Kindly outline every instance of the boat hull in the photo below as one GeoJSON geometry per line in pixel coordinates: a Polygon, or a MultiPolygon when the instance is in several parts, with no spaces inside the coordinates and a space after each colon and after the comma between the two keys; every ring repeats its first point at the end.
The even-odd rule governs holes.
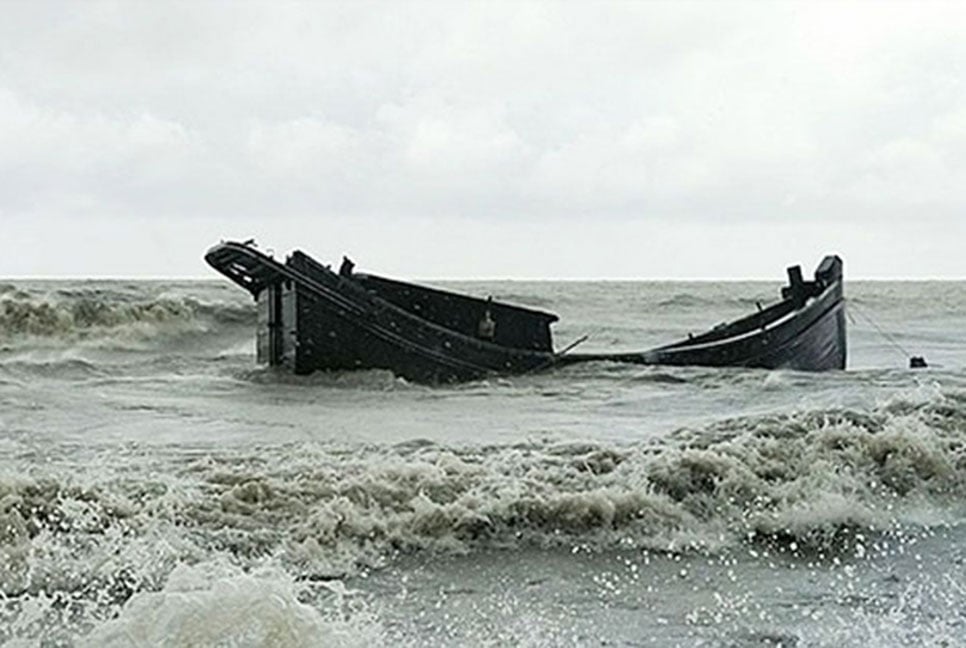
{"type": "Polygon", "coordinates": [[[258,310],[258,361],[303,375],[319,370],[385,369],[412,381],[435,384],[477,379],[491,375],[523,374],[580,362],[609,361],[639,364],[729,366],[820,371],[846,368],[845,305],[842,284],[842,263],[838,257],[825,257],[811,281],[803,281],[799,267],[789,268],[789,283],[780,302],[747,317],[683,341],[646,351],[612,354],[553,353],[549,325],[558,318],[552,314],[353,272],[348,259],[338,273],[297,251],[281,263],[246,244],[229,242],[214,246],[205,256],[208,263],[254,295],[258,310]]]}
{"type": "Polygon", "coordinates": [[[814,371],[837,370],[845,369],[847,357],[846,318],[841,282],[836,282],[813,301],[775,321],[737,336],[708,342],[684,342],[639,353],[609,354],[578,354],[565,358],[563,362],[612,361],[629,363],[689,366],[736,367],[814,371]]]}
{"type": "MultiPolygon", "coordinates": [[[[410,312],[368,288],[365,276],[341,276],[301,253],[294,253],[284,265],[249,247],[235,243],[225,243],[210,249],[205,260],[251,292],[259,304],[259,361],[303,375],[320,370],[387,369],[401,377],[421,383],[447,383],[477,379],[490,375],[527,373],[552,366],[556,360],[550,346],[549,332],[540,332],[541,321],[545,329],[556,316],[453,295],[463,310],[494,310],[504,325],[499,334],[520,341],[532,332],[533,345],[547,349],[517,348],[478,338],[452,330],[410,312]],[[242,277],[256,277],[250,282],[242,277]]],[[[474,313],[464,314],[463,319],[470,321],[474,313]]]]}

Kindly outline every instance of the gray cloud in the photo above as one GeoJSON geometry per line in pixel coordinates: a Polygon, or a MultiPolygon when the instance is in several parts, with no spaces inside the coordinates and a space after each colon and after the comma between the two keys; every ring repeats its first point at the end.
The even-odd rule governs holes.
{"type": "Polygon", "coordinates": [[[950,234],[962,235],[966,184],[966,43],[961,39],[966,13],[958,4],[471,4],[9,3],[0,22],[0,216],[9,226],[0,274],[202,274],[197,254],[218,232],[324,249],[348,244],[403,273],[430,275],[676,276],[769,274],[779,264],[834,249],[862,262],[859,274],[966,275],[966,265],[949,246],[950,234]],[[74,268],[15,253],[45,230],[48,244],[66,249],[76,240],[58,232],[86,230],[105,238],[105,252],[76,259],[74,268]],[[911,246],[923,252],[911,267],[897,267],[894,258],[911,246]],[[759,265],[727,268],[734,254],[758,254],[759,265]],[[486,244],[490,249],[450,254],[433,250],[486,244]],[[142,248],[137,256],[113,251],[126,246],[142,248]],[[615,250],[632,256],[615,264],[615,250]],[[779,248],[762,254],[758,242],[779,248]]]}

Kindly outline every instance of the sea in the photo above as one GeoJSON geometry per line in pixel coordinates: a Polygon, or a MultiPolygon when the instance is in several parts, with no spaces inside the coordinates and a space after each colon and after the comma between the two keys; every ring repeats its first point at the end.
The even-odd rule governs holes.
{"type": "MultiPolygon", "coordinates": [[[[822,373],[590,363],[529,375],[442,386],[416,385],[380,370],[296,376],[255,364],[255,310],[249,295],[227,281],[27,280],[0,280],[0,644],[7,646],[352,646],[696,646],[751,647],[966,645],[966,282],[847,281],[849,369],[822,373]],[[925,357],[929,368],[909,370],[911,355],[925,357]]],[[[588,335],[579,352],[637,350],[670,342],[747,313],[779,297],[779,282],[638,282],[476,281],[435,283],[445,288],[555,312],[557,348],[588,335]]]]}

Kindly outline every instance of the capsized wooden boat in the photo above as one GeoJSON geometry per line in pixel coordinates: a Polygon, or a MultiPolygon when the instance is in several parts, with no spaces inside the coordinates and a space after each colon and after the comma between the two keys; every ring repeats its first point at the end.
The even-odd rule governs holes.
{"type": "Polygon", "coordinates": [[[753,367],[810,370],[844,369],[846,360],[846,328],[842,280],[842,261],[836,256],[825,256],[811,280],[805,281],[798,265],[788,269],[789,285],[782,289],[781,300],[746,317],[676,343],[645,351],[607,354],[554,352],[550,325],[559,318],[550,313],[356,272],[347,258],[337,272],[297,250],[282,262],[258,250],[253,244],[227,241],[212,247],[204,257],[211,266],[251,293],[257,304],[257,361],[303,374],[318,370],[387,369],[406,379],[430,384],[470,380],[492,375],[523,374],[579,362],[598,361],[655,364],[753,367]]]}

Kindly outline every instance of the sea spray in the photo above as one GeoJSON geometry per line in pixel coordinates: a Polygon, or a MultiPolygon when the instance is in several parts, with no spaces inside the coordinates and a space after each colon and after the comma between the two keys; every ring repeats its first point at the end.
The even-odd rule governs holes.
{"type": "MultiPolygon", "coordinates": [[[[856,645],[956,641],[962,637],[962,593],[948,585],[963,580],[966,405],[961,287],[942,287],[938,309],[929,311],[933,286],[850,285],[850,293],[874,305],[938,366],[912,374],[861,324],[850,328],[853,370],[820,374],[592,364],[539,374],[438,388],[412,385],[385,372],[349,372],[297,377],[254,366],[252,300],[226,282],[13,282],[0,297],[70,315],[70,325],[47,333],[5,332],[0,343],[0,642],[6,645],[123,645],[128,635],[163,645],[270,641],[299,645],[310,635],[349,645],[529,645],[856,645]],[[214,621],[203,627],[196,622],[201,611],[214,621]]],[[[472,286],[473,294],[529,294],[561,314],[558,340],[593,333],[587,344],[610,350],[659,344],[748,311],[747,295],[775,293],[773,285],[608,283],[498,283],[472,286]]]]}
{"type": "Polygon", "coordinates": [[[383,633],[377,621],[365,609],[346,601],[345,589],[330,588],[336,594],[325,599],[323,612],[299,599],[305,594],[287,575],[271,569],[245,573],[222,564],[208,565],[203,563],[189,567],[183,565],[173,570],[161,591],[140,593],[134,596],[115,619],[99,627],[82,642],[81,646],[100,647],[146,645],[159,647],[202,646],[233,646],[254,648],[264,646],[309,647],[323,645],[338,648],[359,648],[382,644],[383,633]]]}
{"type": "MultiPolygon", "coordinates": [[[[24,534],[42,539],[47,548],[33,556],[30,572],[38,576],[59,569],[44,564],[63,551],[92,550],[92,566],[106,541],[133,547],[141,533],[160,526],[200,551],[226,552],[242,562],[273,555],[305,572],[334,577],[385,564],[401,552],[469,552],[493,548],[583,546],[597,550],[639,548],[712,551],[754,538],[814,551],[832,551],[844,535],[887,533],[925,507],[956,510],[966,491],[966,432],[944,422],[959,415],[962,405],[943,397],[895,415],[895,403],[868,414],[830,410],[741,419],[657,443],[619,445],[532,443],[524,446],[450,447],[421,444],[405,448],[358,448],[348,453],[327,444],[300,443],[165,466],[167,486],[102,476],[84,487],[52,476],[3,483],[5,515],[12,520],[3,549],[21,557],[24,534]]],[[[106,576],[81,568],[90,578],[106,576]]]]}

